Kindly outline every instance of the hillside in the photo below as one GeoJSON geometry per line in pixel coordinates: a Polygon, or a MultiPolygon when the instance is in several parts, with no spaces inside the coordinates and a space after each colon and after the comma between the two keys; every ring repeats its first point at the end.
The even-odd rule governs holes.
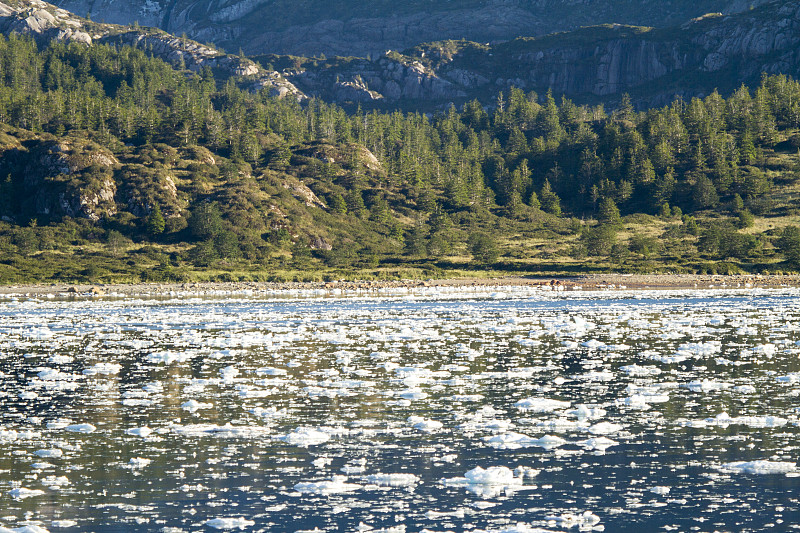
{"type": "Polygon", "coordinates": [[[752,91],[742,87],[727,99],[716,93],[637,113],[626,99],[611,115],[602,108],[510,89],[488,110],[476,101],[432,115],[353,111],[316,100],[281,99],[203,67],[197,73],[154,56],[153,48],[80,42],[44,41],[14,35],[0,42],[0,282],[41,280],[79,281],[397,278],[501,272],[546,274],[602,271],[769,272],[796,270],[800,264],[800,173],[800,83],[784,76],[768,77],[752,91]]]}
{"type": "Polygon", "coordinates": [[[436,2],[413,0],[403,2],[336,0],[323,2],[316,0],[135,0],[123,2],[108,0],[60,0],[57,5],[80,15],[88,14],[96,21],[157,27],[176,35],[185,34],[199,42],[213,42],[233,52],[243,49],[246,54],[274,53],[307,56],[380,56],[387,50],[403,50],[425,42],[447,39],[463,39],[479,42],[507,41],[522,36],[535,36],[576,29],[582,26],[610,23],[664,27],[678,25],[692,18],[711,12],[733,13],[748,10],[763,0],[673,0],[669,2],[650,0],[463,0],[456,2],[436,2]]]}
{"type": "Polygon", "coordinates": [[[441,41],[420,45],[402,53],[392,52],[373,60],[351,58],[327,60],[260,56],[257,61],[282,70],[285,77],[307,94],[339,102],[353,101],[366,105],[428,110],[446,107],[451,102],[459,105],[476,98],[487,104],[494,103],[498,91],[516,87],[542,94],[551,89],[556,96],[563,94],[583,103],[603,102],[617,106],[623,93],[629,93],[639,109],[668,104],[676,97],[706,96],[716,89],[728,95],[742,84],[753,85],[759,82],[761,73],[799,75],[800,71],[800,6],[795,2],[773,1],[746,12],[732,15],[710,15],[670,28],[611,25],[594,26],[538,38],[519,38],[492,45],[466,41],[441,41]]]}

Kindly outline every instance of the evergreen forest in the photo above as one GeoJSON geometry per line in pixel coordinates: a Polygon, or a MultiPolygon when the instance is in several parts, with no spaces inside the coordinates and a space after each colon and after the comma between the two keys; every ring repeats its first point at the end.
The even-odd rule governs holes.
{"type": "Polygon", "coordinates": [[[11,35],[0,43],[0,282],[246,281],[420,278],[459,275],[552,275],[588,272],[788,272],[800,269],[800,83],[784,75],[763,76],[760,86],[673,103],[665,107],[637,111],[625,97],[618,109],[581,105],[559,95],[527,93],[514,87],[491,102],[476,101],[430,114],[372,111],[313,100],[301,102],[250,90],[248,78],[229,78],[208,68],[198,72],[173,68],[144,49],[57,42],[39,46],[30,38],[11,35]]]}

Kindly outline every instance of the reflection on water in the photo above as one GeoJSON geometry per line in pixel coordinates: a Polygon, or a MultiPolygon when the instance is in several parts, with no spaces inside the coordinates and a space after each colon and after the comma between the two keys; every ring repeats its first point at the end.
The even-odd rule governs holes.
{"type": "Polygon", "coordinates": [[[594,293],[567,296],[533,292],[466,298],[432,292],[417,298],[90,300],[8,300],[0,303],[0,526],[20,531],[191,531],[220,529],[258,531],[536,531],[593,530],[618,531],[734,531],[787,530],[800,520],[798,450],[800,375],[800,302],[794,292],[687,293],[657,300],[654,294],[594,293]]]}

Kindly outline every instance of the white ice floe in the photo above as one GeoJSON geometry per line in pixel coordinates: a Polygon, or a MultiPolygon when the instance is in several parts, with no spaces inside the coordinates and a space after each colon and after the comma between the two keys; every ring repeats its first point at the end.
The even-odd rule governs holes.
{"type": "Polygon", "coordinates": [[[796,464],[792,462],[773,461],[765,460],[757,460],[753,461],[744,461],[725,463],[718,467],[721,470],[726,472],[752,474],[785,474],[797,472],[798,468],[796,464]]]}
{"type": "Polygon", "coordinates": [[[465,473],[464,477],[449,478],[439,480],[444,486],[460,486],[465,488],[474,494],[481,497],[493,497],[505,493],[512,493],[523,488],[523,476],[515,476],[515,474],[510,468],[503,466],[493,466],[486,469],[479,466],[465,473]]]}
{"type": "Polygon", "coordinates": [[[619,443],[613,440],[606,437],[600,436],[602,437],[594,437],[575,443],[582,446],[588,450],[604,451],[610,447],[618,445],[619,443]]]}
{"type": "Polygon", "coordinates": [[[143,427],[127,429],[125,433],[128,435],[136,436],[140,437],[145,438],[149,436],[154,432],[150,427],[143,426],[143,427]]]}
{"type": "Polygon", "coordinates": [[[652,493],[663,496],[669,494],[669,493],[671,489],[669,486],[654,486],[649,489],[652,493]]]}
{"type": "Polygon", "coordinates": [[[138,469],[143,468],[149,465],[153,461],[150,459],[138,457],[134,457],[129,460],[128,467],[132,469],[138,469]]]}
{"type": "Polygon", "coordinates": [[[221,378],[225,381],[233,381],[237,377],[241,370],[231,365],[223,368],[219,371],[221,378]]]}
{"type": "Polygon", "coordinates": [[[528,398],[519,401],[514,404],[517,408],[527,411],[530,411],[536,413],[545,413],[568,408],[571,406],[570,402],[544,398],[528,398]]]}
{"type": "Polygon", "coordinates": [[[590,407],[584,404],[580,404],[575,409],[567,411],[568,415],[577,417],[580,420],[589,420],[602,418],[607,414],[606,410],[599,407],[590,407]]]}
{"type": "Polygon", "coordinates": [[[314,445],[319,445],[329,441],[331,437],[330,434],[311,427],[299,427],[284,436],[277,438],[291,445],[306,447],[314,445]]]}
{"type": "Polygon", "coordinates": [[[7,528],[0,526],[0,533],[50,533],[46,528],[36,525],[26,525],[21,527],[15,528],[7,528]]]}
{"type": "Polygon", "coordinates": [[[556,516],[554,515],[544,518],[548,521],[561,528],[569,529],[577,526],[580,530],[590,529],[600,522],[600,518],[590,511],[584,511],[583,513],[573,513],[569,512],[556,516]]]}
{"type": "Polygon", "coordinates": [[[169,365],[173,363],[178,363],[185,362],[196,356],[196,354],[192,352],[182,352],[163,351],[159,352],[150,353],[146,358],[148,362],[156,364],[161,364],[161,363],[169,365]]]}
{"type": "Polygon", "coordinates": [[[226,424],[222,426],[214,424],[190,424],[186,425],[172,424],[166,428],[158,429],[159,433],[171,433],[183,436],[211,436],[221,438],[248,438],[263,437],[272,433],[272,429],[268,427],[256,426],[235,426],[230,424],[226,424]]]}
{"type": "Polygon", "coordinates": [[[511,450],[529,447],[540,447],[548,450],[560,447],[568,442],[559,436],[546,435],[540,438],[535,438],[519,433],[509,432],[489,437],[484,437],[483,440],[490,446],[496,449],[505,450],[511,450]]]}
{"type": "Polygon", "coordinates": [[[93,366],[84,370],[82,374],[90,376],[99,374],[108,375],[114,375],[119,373],[122,369],[122,365],[115,363],[102,362],[96,364],[93,366]]]}
{"type": "Polygon", "coordinates": [[[411,424],[411,427],[419,431],[426,433],[431,433],[439,430],[443,428],[443,424],[441,422],[417,416],[411,416],[407,418],[407,422],[411,424]]]}
{"type": "Polygon", "coordinates": [[[380,486],[396,487],[411,486],[415,485],[420,482],[420,478],[414,474],[402,473],[391,473],[389,474],[383,473],[369,475],[364,477],[364,480],[368,483],[380,486]]]}
{"type": "Polygon", "coordinates": [[[636,364],[621,366],[620,370],[631,376],[636,377],[649,377],[659,375],[662,371],[658,367],[652,366],[640,366],[636,364]]]}
{"type": "Polygon", "coordinates": [[[743,425],[754,428],[780,427],[788,424],[789,420],[781,417],[767,415],[765,416],[743,416],[731,417],[727,412],[722,412],[714,417],[698,420],[694,420],[680,419],[676,420],[676,425],[687,427],[706,427],[710,426],[725,427],[733,425],[743,425]]]}
{"type": "Polygon", "coordinates": [[[97,428],[93,425],[89,423],[82,423],[80,424],[73,424],[67,425],[64,429],[71,432],[84,433],[90,433],[95,432],[97,428]]]}
{"type": "Polygon", "coordinates": [[[243,530],[256,524],[253,520],[249,520],[242,517],[222,517],[206,520],[205,525],[217,529],[236,529],[243,530]]]}
{"type": "Polygon", "coordinates": [[[51,449],[45,449],[35,450],[34,454],[42,458],[59,458],[63,456],[63,450],[56,448],[51,449]]]}
{"type": "Polygon", "coordinates": [[[703,393],[728,389],[733,386],[731,383],[721,382],[713,380],[705,379],[703,380],[696,380],[680,385],[681,388],[685,388],[693,392],[698,392],[703,393]]]}
{"type": "Polygon", "coordinates": [[[213,408],[213,404],[209,403],[201,402],[193,399],[185,402],[180,405],[182,409],[191,413],[194,413],[202,409],[209,409],[213,408]]]}
{"type": "Polygon", "coordinates": [[[45,492],[39,489],[30,489],[23,487],[18,487],[11,490],[9,494],[12,498],[19,499],[23,499],[36,496],[43,495],[45,492]]]}
{"type": "Polygon", "coordinates": [[[607,435],[611,434],[616,433],[624,429],[624,426],[619,424],[605,421],[593,425],[588,428],[587,431],[595,435],[607,435]]]}
{"type": "Polygon", "coordinates": [[[552,530],[536,527],[523,523],[517,523],[516,525],[510,526],[505,526],[501,529],[479,530],[472,530],[472,533],[554,533],[552,530]]]}
{"type": "Polygon", "coordinates": [[[303,494],[324,495],[339,494],[353,492],[362,488],[360,484],[347,483],[347,476],[334,475],[330,480],[315,482],[302,482],[294,485],[294,490],[303,494]]]}

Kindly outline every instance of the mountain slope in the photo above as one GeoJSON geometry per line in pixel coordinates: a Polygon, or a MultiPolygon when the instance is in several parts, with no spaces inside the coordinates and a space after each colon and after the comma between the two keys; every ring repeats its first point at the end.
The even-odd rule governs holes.
{"type": "Polygon", "coordinates": [[[30,35],[43,45],[52,41],[79,42],[87,45],[98,44],[116,44],[140,47],[177,67],[196,72],[208,67],[221,77],[246,77],[251,89],[268,88],[273,94],[281,96],[290,95],[301,100],[305,96],[276,72],[268,72],[249,59],[224,53],[208,45],[203,45],[185,38],[179,38],[157,29],[94,22],[77,16],[70,12],[40,0],[6,0],[0,3],[0,34],[8,35],[12,33],[30,35]]]}
{"type": "Polygon", "coordinates": [[[469,0],[434,2],[425,0],[356,2],[352,0],[185,0],[60,0],[57,5],[78,14],[90,13],[93,19],[122,24],[138,23],[160,28],[174,34],[184,33],[200,42],[213,42],[233,51],[241,49],[249,54],[270,53],[312,56],[327,55],[358,56],[379,55],[389,49],[402,50],[424,42],[448,39],[464,39],[480,42],[511,40],[519,36],[536,36],[602,23],[618,23],[661,27],[675,25],[708,12],[732,13],[748,9],[764,0],[675,0],[668,2],[644,0],[469,0]]]}
{"type": "MultiPolygon", "coordinates": [[[[596,26],[538,38],[521,38],[493,45],[462,41],[443,41],[421,45],[401,54],[392,52],[376,60],[341,60],[313,61],[285,71],[287,78],[308,93],[339,101],[388,102],[434,106],[476,98],[492,103],[498,92],[514,86],[542,94],[549,90],[584,102],[617,101],[622,93],[628,92],[643,106],[667,104],[677,95],[688,97],[707,94],[716,88],[728,94],[743,83],[756,84],[762,73],[800,75],[800,7],[796,2],[774,1],[742,14],[703,16],[678,27],[663,29],[614,25],[596,26]]],[[[261,61],[279,64],[279,58],[265,57],[261,61]]]]}

